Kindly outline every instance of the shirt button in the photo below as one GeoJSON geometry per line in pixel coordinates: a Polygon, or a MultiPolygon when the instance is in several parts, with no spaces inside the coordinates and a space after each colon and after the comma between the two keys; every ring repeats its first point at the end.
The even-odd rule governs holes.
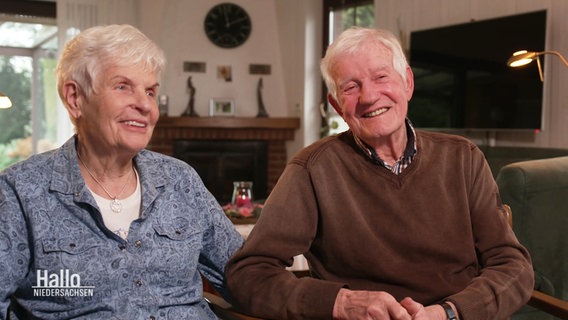
{"type": "Polygon", "coordinates": [[[151,316],[150,315],[149,320],[154,320],[157,318],[155,316],[151,316]]]}
{"type": "Polygon", "coordinates": [[[122,244],[120,246],[119,244],[119,249],[120,251],[124,251],[126,248],[126,246],[122,244]]]}
{"type": "Polygon", "coordinates": [[[137,287],[141,287],[142,285],[143,284],[141,280],[137,280],[136,279],[135,284],[137,287]]]}
{"type": "Polygon", "coordinates": [[[140,247],[142,242],[141,240],[136,240],[134,244],[136,247],[140,247]]]}

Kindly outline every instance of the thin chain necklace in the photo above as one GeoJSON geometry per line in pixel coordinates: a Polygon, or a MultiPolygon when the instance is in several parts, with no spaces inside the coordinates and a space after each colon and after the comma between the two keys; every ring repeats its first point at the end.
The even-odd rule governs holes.
{"type": "Polygon", "coordinates": [[[118,199],[122,194],[125,190],[129,182],[132,175],[133,169],[130,173],[128,177],[127,181],[119,193],[115,196],[111,195],[109,192],[103,185],[95,176],[87,166],[83,160],[81,158],[77,152],[77,156],[80,161],[87,171],[88,173],[93,179],[105,192],[108,196],[112,199],[110,203],[110,208],[113,212],[117,213],[121,212],[123,207],[122,202],[118,199]]]}

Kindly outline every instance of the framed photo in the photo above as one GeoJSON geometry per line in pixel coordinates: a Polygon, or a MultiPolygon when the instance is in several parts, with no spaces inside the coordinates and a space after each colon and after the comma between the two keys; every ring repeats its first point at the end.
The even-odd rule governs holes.
{"type": "Polygon", "coordinates": [[[235,103],[233,99],[226,99],[212,98],[214,99],[210,99],[210,116],[234,116],[235,112],[235,103]]]}
{"type": "Polygon", "coordinates": [[[232,70],[231,66],[226,65],[224,66],[218,66],[217,72],[217,76],[218,78],[223,80],[226,82],[231,82],[232,80],[232,70]]]}

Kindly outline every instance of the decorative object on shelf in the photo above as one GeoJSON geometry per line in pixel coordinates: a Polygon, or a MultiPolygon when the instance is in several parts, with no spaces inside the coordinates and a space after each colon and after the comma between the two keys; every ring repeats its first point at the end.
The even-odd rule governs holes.
{"type": "Polygon", "coordinates": [[[271,73],[271,65],[269,64],[250,64],[249,67],[249,74],[254,75],[270,75],[271,73]]]}
{"type": "Polygon", "coordinates": [[[538,61],[537,62],[538,69],[541,82],[545,81],[544,80],[543,73],[540,60],[540,56],[547,54],[556,55],[563,63],[568,68],[568,62],[563,55],[556,51],[530,52],[526,50],[521,50],[514,53],[508,61],[507,65],[511,67],[518,67],[526,65],[530,63],[534,60],[538,61]]]}
{"type": "Polygon", "coordinates": [[[183,63],[183,71],[186,72],[205,73],[206,71],[206,64],[205,62],[185,61],[183,63]]]}
{"type": "Polygon", "coordinates": [[[250,35],[252,30],[252,24],[251,19],[246,10],[234,3],[223,3],[213,6],[206,15],[204,22],[204,28],[206,35],[211,42],[221,48],[234,48],[239,46],[246,42],[250,35]]]}
{"type": "Polygon", "coordinates": [[[168,96],[166,95],[159,95],[158,98],[158,107],[160,116],[167,116],[168,114],[168,96]]]}
{"type": "Polygon", "coordinates": [[[235,112],[235,103],[233,99],[228,99],[212,98],[214,99],[210,99],[210,116],[234,116],[235,112]]]}
{"type": "Polygon", "coordinates": [[[8,96],[2,92],[0,92],[0,109],[7,109],[11,107],[12,105],[12,103],[8,96]]]}
{"type": "Polygon", "coordinates": [[[265,108],[262,97],[263,80],[262,77],[261,77],[258,82],[257,87],[257,93],[258,109],[258,113],[256,117],[268,117],[268,114],[265,108]]]}
{"type": "Polygon", "coordinates": [[[218,66],[217,71],[217,78],[220,79],[224,80],[226,82],[232,82],[232,70],[231,66],[227,65],[222,65],[224,66],[218,66]]]}
{"type": "Polygon", "coordinates": [[[199,115],[195,112],[194,108],[194,104],[195,88],[192,83],[192,78],[190,75],[187,80],[187,90],[189,93],[190,97],[186,109],[182,114],[181,116],[195,117],[199,117],[199,115]]]}

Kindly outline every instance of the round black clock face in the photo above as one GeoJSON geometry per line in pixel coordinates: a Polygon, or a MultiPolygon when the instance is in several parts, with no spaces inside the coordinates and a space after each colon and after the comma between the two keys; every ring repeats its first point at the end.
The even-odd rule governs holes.
{"type": "Polygon", "coordinates": [[[232,3],[222,3],[213,7],[207,14],[205,18],[204,25],[205,32],[208,38],[216,45],[223,48],[234,48],[243,44],[248,38],[251,32],[252,28],[251,20],[247,12],[241,7],[232,3]]]}

